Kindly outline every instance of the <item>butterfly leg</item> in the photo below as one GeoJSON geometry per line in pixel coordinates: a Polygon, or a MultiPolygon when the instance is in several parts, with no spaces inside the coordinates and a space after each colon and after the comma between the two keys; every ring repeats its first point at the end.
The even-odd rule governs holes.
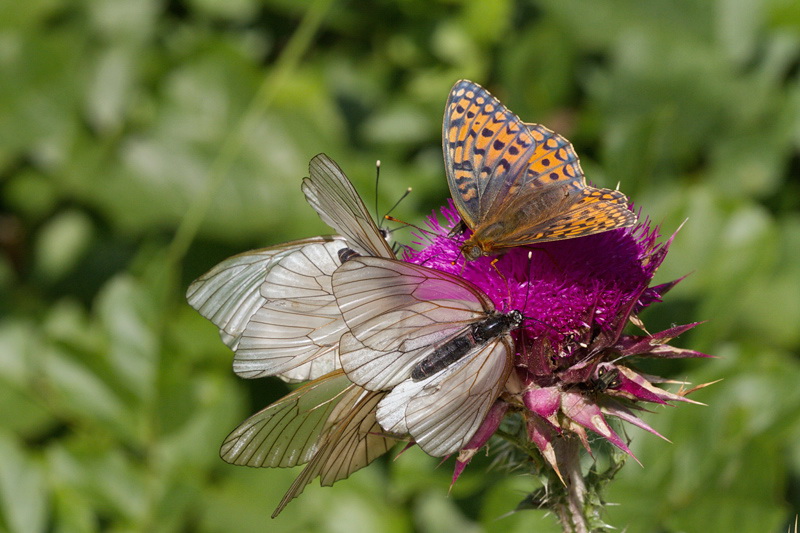
{"type": "Polygon", "coordinates": [[[499,260],[499,257],[495,257],[490,264],[491,266],[504,281],[507,289],[508,303],[508,307],[510,308],[512,304],[512,299],[510,287],[508,283],[507,279],[503,273],[497,268],[496,264],[499,260]]]}

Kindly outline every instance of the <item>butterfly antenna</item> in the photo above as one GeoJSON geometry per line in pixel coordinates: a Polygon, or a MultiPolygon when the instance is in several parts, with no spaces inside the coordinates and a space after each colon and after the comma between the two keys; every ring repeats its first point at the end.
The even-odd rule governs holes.
{"type": "MultiPolygon", "coordinates": [[[[436,235],[435,232],[430,231],[413,224],[403,221],[397,218],[387,214],[384,217],[385,220],[389,220],[404,225],[404,226],[413,228],[419,231],[423,234],[428,235],[436,235]]],[[[432,238],[428,237],[430,238],[432,242],[432,238]]]]}
{"type": "MultiPolygon", "coordinates": [[[[378,194],[379,186],[380,170],[381,164],[380,160],[376,160],[376,169],[375,192],[375,210],[374,212],[376,215],[380,212],[378,211],[379,201],[378,194]]],[[[380,228],[382,221],[383,220],[379,220],[378,228],[380,228]]]]}
{"type": "MultiPolygon", "coordinates": [[[[530,249],[528,252],[528,286],[532,277],[532,259],[533,253],[530,249]]],[[[527,308],[530,291],[529,286],[526,292],[525,299],[523,306],[523,310],[527,308]]]]}
{"type": "MultiPolygon", "coordinates": [[[[524,247],[529,250],[529,259],[530,257],[530,252],[535,251],[544,253],[550,261],[553,267],[554,267],[564,274],[564,270],[558,263],[551,253],[551,252],[544,248],[537,245],[529,245],[524,247]]],[[[531,265],[533,263],[529,263],[529,270],[531,265]]]]}
{"type": "MultiPolygon", "coordinates": [[[[527,307],[528,301],[529,296],[531,291],[528,289],[525,295],[525,299],[522,310],[523,310],[523,317],[528,320],[538,323],[555,332],[561,334],[560,330],[549,324],[543,321],[536,318],[524,315],[524,312],[527,307]]],[[[528,269],[528,280],[532,279],[532,262],[533,250],[528,250],[528,258],[529,262],[528,269]]]]}
{"type": "Polygon", "coordinates": [[[400,203],[412,192],[412,188],[408,187],[406,191],[404,193],[396,202],[387,212],[384,218],[385,219],[387,219],[388,215],[390,215],[393,210],[397,208],[400,203]]]}

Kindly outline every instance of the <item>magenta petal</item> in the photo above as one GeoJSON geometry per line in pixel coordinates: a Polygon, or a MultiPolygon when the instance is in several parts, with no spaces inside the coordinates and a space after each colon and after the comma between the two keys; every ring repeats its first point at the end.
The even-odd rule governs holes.
{"type": "Polygon", "coordinates": [[[638,460],[622,440],[610,426],[605,419],[599,406],[590,402],[582,395],[576,392],[566,392],[562,397],[562,410],[566,416],[582,426],[587,428],[605,438],[610,442],[632,457],[638,462],[638,460]]]}
{"type": "Polygon", "coordinates": [[[523,393],[523,402],[530,411],[553,423],[555,422],[553,419],[557,412],[560,406],[560,391],[555,387],[546,387],[529,390],[523,393]]]}
{"type": "Polygon", "coordinates": [[[622,385],[615,390],[618,392],[624,392],[630,399],[648,401],[660,404],[667,404],[668,401],[677,401],[696,404],[700,404],[683,396],[671,393],[663,389],[654,386],[647,378],[627,367],[618,366],[620,380],[622,381],[622,385]]]}
{"type": "Polygon", "coordinates": [[[645,350],[647,345],[656,345],[665,343],[692,329],[698,325],[702,324],[702,322],[696,322],[672,327],[666,330],[652,334],[643,336],[627,336],[620,340],[625,349],[632,349],[637,346],[641,345],[642,349],[645,350]],[[625,343],[621,341],[625,338],[625,343]]]}
{"type": "Polygon", "coordinates": [[[559,477],[563,480],[560,472],[553,442],[554,439],[559,437],[549,422],[535,414],[531,413],[527,413],[527,431],[528,437],[534,444],[540,452],[545,460],[549,463],[559,477]]]}
{"type": "Polygon", "coordinates": [[[640,357],[647,358],[675,359],[690,358],[715,358],[716,356],[693,350],[673,347],[668,345],[659,345],[654,347],[648,352],[634,354],[640,357]]]}
{"type": "Polygon", "coordinates": [[[476,432],[466,446],[459,452],[450,486],[454,484],[464,469],[478,450],[486,444],[486,443],[497,430],[508,409],[508,404],[501,401],[497,401],[492,406],[476,432]]]}
{"type": "Polygon", "coordinates": [[[659,437],[668,442],[672,442],[651,427],[638,417],[634,415],[631,411],[622,405],[617,404],[615,405],[607,405],[603,407],[603,411],[608,415],[613,416],[651,433],[659,437]]]}
{"type": "Polygon", "coordinates": [[[637,314],[645,308],[654,303],[660,302],[665,294],[680,282],[684,280],[687,276],[683,276],[670,282],[647,288],[642,294],[634,308],[633,312],[637,314]]]}

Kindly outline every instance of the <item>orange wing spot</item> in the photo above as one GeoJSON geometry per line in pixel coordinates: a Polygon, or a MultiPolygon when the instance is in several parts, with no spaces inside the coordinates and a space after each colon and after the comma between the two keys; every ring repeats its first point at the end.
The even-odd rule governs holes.
{"type": "MultiPolygon", "coordinates": [[[[455,176],[455,181],[457,182],[459,190],[469,190],[472,186],[473,178],[469,172],[463,171],[455,176]]],[[[464,193],[461,194],[463,197],[464,193]]]]}
{"type": "Polygon", "coordinates": [[[476,198],[477,194],[476,189],[474,188],[469,188],[468,190],[464,191],[461,192],[460,195],[464,203],[468,203],[476,198]]]}
{"type": "Polygon", "coordinates": [[[492,104],[488,104],[485,108],[485,112],[488,113],[492,113],[494,110],[495,109],[493,105],[492,104]]]}
{"type": "MultiPolygon", "coordinates": [[[[485,101],[485,98],[481,96],[476,98],[475,97],[475,102],[479,105],[483,105],[485,101]]],[[[470,95],[471,100],[474,96],[474,94],[470,95]]]]}
{"type": "MultiPolygon", "coordinates": [[[[482,134],[478,134],[475,144],[476,148],[484,150],[488,147],[493,136],[485,136],[482,134]]],[[[486,128],[482,128],[482,132],[486,130],[486,128]]]]}
{"type": "Polygon", "coordinates": [[[457,140],[459,131],[457,127],[454,126],[449,129],[448,134],[448,141],[450,144],[454,144],[457,140]]]}
{"type": "Polygon", "coordinates": [[[527,162],[528,169],[536,174],[543,174],[549,172],[553,169],[553,161],[546,157],[544,157],[540,150],[535,150],[534,152],[527,162]]]}
{"type": "Polygon", "coordinates": [[[544,138],[543,134],[538,130],[530,130],[531,137],[532,137],[537,144],[541,143],[544,138]]]}
{"type": "Polygon", "coordinates": [[[495,141],[499,141],[502,145],[502,149],[514,142],[514,137],[509,135],[505,132],[501,132],[495,137],[495,141]]]}

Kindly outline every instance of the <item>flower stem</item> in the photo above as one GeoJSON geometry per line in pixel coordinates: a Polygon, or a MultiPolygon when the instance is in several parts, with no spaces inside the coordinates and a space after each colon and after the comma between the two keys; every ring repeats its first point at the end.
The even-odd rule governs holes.
{"type": "Polygon", "coordinates": [[[589,533],[590,529],[585,512],[586,486],[581,470],[580,459],[580,445],[577,438],[559,438],[553,442],[560,469],[566,486],[565,497],[562,501],[553,506],[553,510],[557,516],[565,533],[589,533]]]}

